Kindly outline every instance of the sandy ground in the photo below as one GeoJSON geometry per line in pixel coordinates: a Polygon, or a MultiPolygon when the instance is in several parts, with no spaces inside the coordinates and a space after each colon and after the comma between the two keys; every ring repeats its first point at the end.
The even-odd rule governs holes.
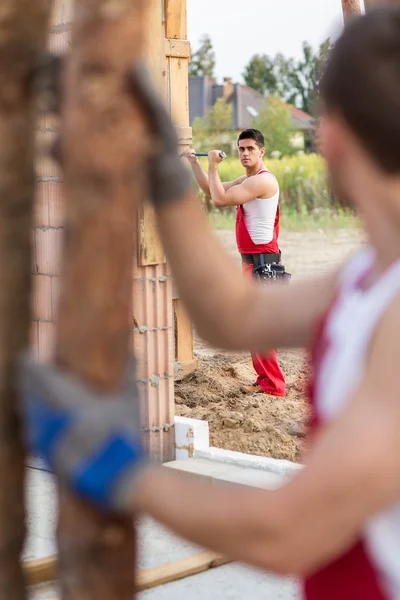
{"type": "MultiPolygon", "coordinates": [[[[307,354],[298,350],[279,352],[279,360],[287,381],[287,398],[278,398],[264,394],[246,395],[241,392],[242,385],[254,382],[255,374],[248,354],[230,354],[215,350],[196,337],[195,352],[199,360],[199,369],[181,382],[176,384],[176,411],[178,415],[209,421],[211,442],[213,446],[254,454],[299,461],[303,447],[308,408],[304,392],[307,375],[307,354]]],[[[297,280],[339,264],[349,256],[362,242],[361,233],[353,229],[341,230],[298,232],[281,232],[281,246],[285,267],[297,280]]],[[[233,231],[218,232],[224,245],[238,259],[233,231]]]]}

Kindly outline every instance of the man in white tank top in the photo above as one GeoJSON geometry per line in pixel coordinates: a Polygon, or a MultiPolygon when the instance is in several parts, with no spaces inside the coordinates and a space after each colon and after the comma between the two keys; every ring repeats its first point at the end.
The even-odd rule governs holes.
{"type": "Polygon", "coordinates": [[[147,83],[136,81],[142,103],[146,103],[150,124],[160,143],[157,157],[151,164],[151,194],[163,243],[182,298],[201,336],[215,346],[236,351],[243,350],[266,351],[275,347],[304,347],[313,342],[313,377],[309,387],[313,407],[312,430],[304,468],[278,489],[270,491],[248,487],[214,486],[150,463],[143,448],[137,392],[128,379],[119,391],[108,395],[115,403],[99,402],[99,393],[52,367],[25,364],[22,385],[29,441],[73,490],[105,510],[126,515],[147,514],[194,543],[279,574],[294,574],[304,579],[304,597],[308,600],[400,600],[400,215],[400,8],[374,11],[348,25],[332,51],[321,85],[322,107],[320,142],[334,184],[341,197],[355,207],[363,225],[368,244],[342,269],[290,285],[259,286],[250,278],[240,278],[238,267],[213,234],[180,165],[175,132],[168,113],[147,83]]]}
{"type": "MultiPolygon", "coordinates": [[[[220,149],[209,152],[209,173],[206,174],[193,149],[183,154],[190,161],[194,175],[200,187],[212,200],[215,206],[219,208],[236,206],[236,239],[238,250],[241,255],[243,272],[251,276],[254,268],[262,264],[279,263],[281,257],[279,245],[280,214],[279,205],[279,186],[275,176],[264,166],[265,144],[263,133],[254,129],[247,129],[240,134],[237,143],[240,160],[245,170],[246,174],[231,182],[222,183],[217,167],[223,160],[220,149]]],[[[256,352],[252,352],[252,361],[257,377],[253,385],[242,387],[244,393],[265,393],[277,396],[284,396],[286,392],[285,378],[279,365],[276,350],[261,354],[256,352]]],[[[253,310],[250,305],[247,310],[253,310]]]]}

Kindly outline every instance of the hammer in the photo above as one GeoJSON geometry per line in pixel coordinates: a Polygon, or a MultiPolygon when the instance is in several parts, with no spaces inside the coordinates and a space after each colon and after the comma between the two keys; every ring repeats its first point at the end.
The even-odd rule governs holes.
{"type": "MultiPolygon", "coordinates": [[[[208,155],[208,153],[196,153],[195,156],[198,157],[207,157],[208,155]]],[[[220,154],[219,152],[219,157],[223,159],[225,159],[227,157],[226,153],[222,152],[220,154]]]]}
{"type": "MultiPolygon", "coordinates": [[[[197,157],[208,157],[208,153],[195,153],[194,155],[197,157]]],[[[227,157],[226,153],[222,152],[218,154],[219,155],[221,159],[225,159],[227,157]]],[[[181,158],[183,155],[184,154],[181,154],[181,158]]]]}

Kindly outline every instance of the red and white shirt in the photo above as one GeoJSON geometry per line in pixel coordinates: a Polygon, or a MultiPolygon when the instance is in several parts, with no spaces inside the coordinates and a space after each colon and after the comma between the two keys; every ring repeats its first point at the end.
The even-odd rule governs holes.
{"type": "MultiPolygon", "coordinates": [[[[310,397],[313,408],[313,420],[311,432],[319,426],[334,420],[344,408],[362,379],[366,366],[367,353],[372,336],[383,314],[391,302],[400,291],[400,259],[395,263],[368,288],[363,285],[375,266],[375,253],[370,247],[366,247],[349,261],[342,273],[336,299],[321,327],[312,358],[314,376],[310,386],[310,397]]],[[[400,600],[400,498],[399,503],[376,515],[367,523],[357,543],[341,557],[310,577],[304,584],[305,599],[310,600],[400,600]]]]}
{"type": "MultiPolygon", "coordinates": [[[[279,245],[278,241],[280,225],[279,188],[277,192],[272,198],[256,198],[243,205],[237,207],[236,224],[236,238],[238,250],[242,254],[262,254],[266,253],[279,254],[279,245]]],[[[259,175],[266,173],[271,173],[265,168],[256,173],[259,175]]]]}

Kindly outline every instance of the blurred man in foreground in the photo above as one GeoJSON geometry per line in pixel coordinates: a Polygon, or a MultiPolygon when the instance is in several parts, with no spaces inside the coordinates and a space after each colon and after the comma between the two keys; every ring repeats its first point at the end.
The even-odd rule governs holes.
{"type": "Polygon", "coordinates": [[[213,487],[150,464],[142,448],[140,422],[136,414],[139,402],[134,382],[127,379],[109,401],[102,403],[98,393],[51,365],[37,365],[29,355],[22,361],[19,382],[24,397],[29,443],[73,490],[105,510],[129,514],[146,513],[191,541],[276,573],[295,574],[303,577],[305,597],[310,600],[398,600],[400,596],[400,405],[397,368],[400,345],[400,9],[383,9],[356,20],[349,26],[333,50],[321,86],[322,103],[321,146],[338,192],[358,210],[369,243],[340,270],[303,282],[263,287],[238,275],[238,269],[211,232],[182,169],[168,113],[137,70],[133,78],[134,92],[149,114],[149,123],[157,137],[157,160],[152,160],[150,183],[161,234],[181,294],[201,335],[214,345],[233,350],[248,349],[263,352],[272,348],[313,346],[313,377],[309,387],[313,413],[306,467],[279,490],[213,487]]]}

